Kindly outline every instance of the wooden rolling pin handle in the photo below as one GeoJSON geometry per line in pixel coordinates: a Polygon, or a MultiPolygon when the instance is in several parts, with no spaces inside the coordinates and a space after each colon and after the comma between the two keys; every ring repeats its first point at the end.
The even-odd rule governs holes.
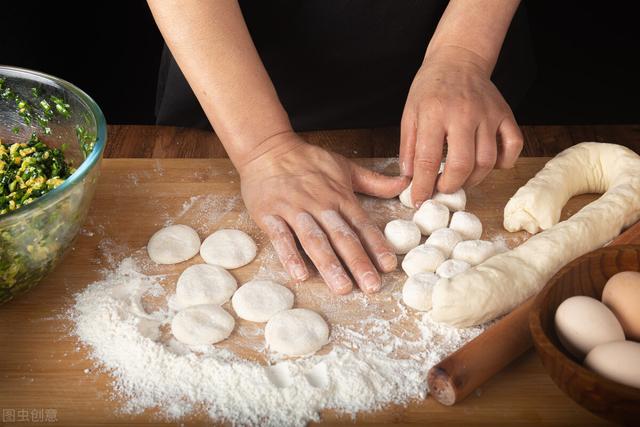
{"type": "MultiPolygon", "coordinates": [[[[532,297],[524,302],[510,313],[498,321],[481,334],[431,368],[427,377],[429,392],[437,401],[445,405],[450,406],[462,400],[486,381],[531,347],[532,343],[528,325],[529,313],[536,298],[532,297]]],[[[640,220],[617,237],[608,246],[615,245],[640,242],[640,220]]]]}

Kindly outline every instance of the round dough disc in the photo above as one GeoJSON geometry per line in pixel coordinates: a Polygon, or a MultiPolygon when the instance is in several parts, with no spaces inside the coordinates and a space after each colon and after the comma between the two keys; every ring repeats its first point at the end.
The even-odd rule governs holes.
{"type": "Polygon", "coordinates": [[[195,256],[200,248],[200,239],[196,231],[187,225],[175,224],[161,229],[154,234],[150,239],[147,245],[147,252],[152,261],[158,264],[176,264],[187,260],[195,256]]]}
{"type": "Polygon", "coordinates": [[[329,334],[329,328],[327,324],[321,316],[315,312],[307,309],[298,308],[280,312],[270,319],[265,328],[265,339],[268,347],[272,350],[286,355],[295,356],[299,356],[313,354],[328,342],[329,334]]]}
{"type": "Polygon", "coordinates": [[[252,280],[239,288],[232,297],[232,306],[238,316],[243,319],[255,322],[266,322],[277,313],[292,308],[294,300],[294,295],[288,288],[270,280],[252,280]]]}
{"type": "Polygon", "coordinates": [[[415,213],[413,217],[413,221],[418,227],[423,235],[429,235],[438,229],[447,227],[449,223],[449,209],[444,205],[438,202],[431,200],[426,200],[415,213]]]}
{"type": "Polygon", "coordinates": [[[197,264],[189,267],[182,273],[178,279],[176,289],[176,299],[180,306],[185,307],[194,305],[209,304],[221,305],[230,299],[237,288],[237,283],[234,277],[226,270],[219,266],[206,264],[197,264]]]}
{"type": "Polygon", "coordinates": [[[411,221],[396,219],[386,224],[384,231],[385,237],[392,247],[396,254],[405,254],[420,244],[421,234],[420,230],[416,224],[411,221]]]}
{"type": "Polygon", "coordinates": [[[445,261],[446,257],[440,250],[435,247],[427,245],[420,245],[406,254],[402,262],[402,268],[408,276],[411,276],[423,272],[433,272],[437,269],[439,265],[445,261]]]}
{"type": "Polygon", "coordinates": [[[462,240],[462,236],[457,232],[449,228],[441,228],[436,230],[429,236],[425,242],[425,245],[433,246],[437,248],[447,257],[449,257],[454,247],[462,240]]]}
{"type": "Polygon", "coordinates": [[[459,233],[464,240],[475,240],[480,239],[483,229],[480,219],[475,215],[469,212],[461,211],[457,211],[452,215],[449,227],[459,233]]]}
{"type": "Polygon", "coordinates": [[[402,300],[406,305],[419,311],[427,311],[431,309],[432,305],[432,292],[439,278],[436,274],[429,272],[422,272],[408,278],[403,286],[402,293],[402,300]]]}
{"type": "Polygon", "coordinates": [[[235,325],[235,321],[233,317],[218,305],[211,304],[192,306],[178,312],[171,322],[171,330],[176,339],[185,344],[190,345],[201,345],[214,344],[227,338],[231,333],[235,325]]]}
{"type": "Polygon", "coordinates": [[[208,236],[204,241],[200,249],[200,253],[205,262],[213,265],[217,265],[226,269],[233,269],[241,267],[249,263],[256,257],[257,251],[257,246],[251,237],[242,231],[233,229],[221,229],[208,236]]]}

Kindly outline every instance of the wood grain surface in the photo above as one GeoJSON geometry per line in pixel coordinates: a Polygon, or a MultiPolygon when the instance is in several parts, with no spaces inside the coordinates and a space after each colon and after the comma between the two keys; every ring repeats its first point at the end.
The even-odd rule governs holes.
{"type": "MultiPolygon", "coordinates": [[[[105,153],[106,158],[220,158],[227,156],[218,138],[211,131],[170,127],[127,125],[125,126],[109,126],[108,143],[105,153]]],[[[525,143],[522,156],[527,157],[553,156],[566,148],[579,142],[590,141],[610,142],[628,146],[640,154],[640,125],[598,126],[522,126],[525,143]]],[[[302,133],[303,137],[310,142],[333,150],[348,157],[394,157],[398,155],[399,139],[399,128],[383,128],[381,129],[363,129],[329,130],[302,133]]]]}
{"type": "MultiPolygon", "coordinates": [[[[118,415],[118,409],[123,403],[111,398],[110,376],[97,370],[84,349],[78,348],[78,341],[69,335],[69,322],[59,317],[71,303],[73,294],[100,277],[100,270],[109,256],[142,250],[150,235],[169,218],[178,216],[193,196],[210,193],[231,195],[238,193],[238,180],[228,160],[161,160],[105,159],[102,174],[86,227],[61,265],[42,283],[29,293],[0,308],[0,410],[54,410],[59,425],[163,425],[151,412],[136,416],[118,415]]],[[[466,400],[453,407],[442,406],[431,398],[405,406],[389,406],[382,410],[358,415],[355,421],[372,425],[385,423],[466,425],[475,424],[510,426],[515,425],[600,425],[606,423],[584,410],[564,395],[551,381],[533,352],[528,352],[484,385],[466,400]]],[[[487,233],[504,233],[500,225],[502,208],[510,195],[540,169],[547,159],[525,158],[512,170],[494,171],[485,183],[469,192],[469,210],[478,214],[486,225],[487,233]]],[[[352,418],[326,410],[322,419],[329,425],[351,424],[352,418]]],[[[589,194],[572,199],[564,211],[566,217],[594,198],[589,194]]],[[[208,419],[196,416],[181,421],[185,426],[210,424],[208,419]]],[[[204,220],[198,231],[205,234],[213,225],[204,220]]],[[[144,149],[151,155],[159,153],[155,144],[150,144],[144,149]]],[[[517,233],[507,237],[512,244],[525,236],[517,233]]],[[[250,277],[250,271],[239,269],[239,280],[250,277]]],[[[238,211],[232,210],[227,220],[237,220],[238,211]]],[[[267,244],[264,239],[258,238],[259,246],[267,244]]],[[[30,425],[26,421],[7,425],[30,425]]],[[[121,142],[112,134],[115,146],[121,142]]],[[[141,139],[137,143],[144,145],[149,141],[141,139]]],[[[162,143],[170,146],[170,138],[162,143]]],[[[381,162],[393,166],[393,162],[381,162]]]]}

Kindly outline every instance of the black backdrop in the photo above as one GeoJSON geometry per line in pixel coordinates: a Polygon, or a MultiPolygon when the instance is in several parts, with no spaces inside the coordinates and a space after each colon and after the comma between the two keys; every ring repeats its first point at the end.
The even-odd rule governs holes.
{"type": "MultiPolygon", "coordinates": [[[[11,1],[3,3],[0,13],[0,64],[13,65],[40,70],[66,79],[84,89],[101,105],[110,123],[153,123],[157,72],[163,42],[144,1],[70,2],[11,1]]],[[[545,1],[526,1],[537,65],[537,79],[516,114],[520,124],[597,124],[640,123],[640,25],[634,2],[616,1],[545,1]]]]}

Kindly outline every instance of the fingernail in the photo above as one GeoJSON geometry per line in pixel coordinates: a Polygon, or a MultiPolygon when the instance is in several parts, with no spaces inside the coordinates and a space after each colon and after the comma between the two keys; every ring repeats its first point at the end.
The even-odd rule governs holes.
{"type": "Polygon", "coordinates": [[[396,255],[389,252],[385,252],[385,253],[379,255],[378,258],[380,265],[384,271],[390,271],[394,270],[397,266],[397,257],[396,255]]]}
{"type": "Polygon", "coordinates": [[[297,280],[302,281],[306,279],[307,277],[307,272],[306,268],[302,265],[298,264],[296,264],[291,267],[293,277],[297,280]]]}
{"type": "Polygon", "coordinates": [[[379,277],[371,271],[368,271],[363,274],[361,278],[362,282],[363,290],[368,293],[376,292],[380,289],[381,283],[379,277]]]}
{"type": "Polygon", "coordinates": [[[346,274],[340,274],[336,279],[332,287],[335,292],[341,294],[349,292],[352,288],[352,282],[346,274]]]}

